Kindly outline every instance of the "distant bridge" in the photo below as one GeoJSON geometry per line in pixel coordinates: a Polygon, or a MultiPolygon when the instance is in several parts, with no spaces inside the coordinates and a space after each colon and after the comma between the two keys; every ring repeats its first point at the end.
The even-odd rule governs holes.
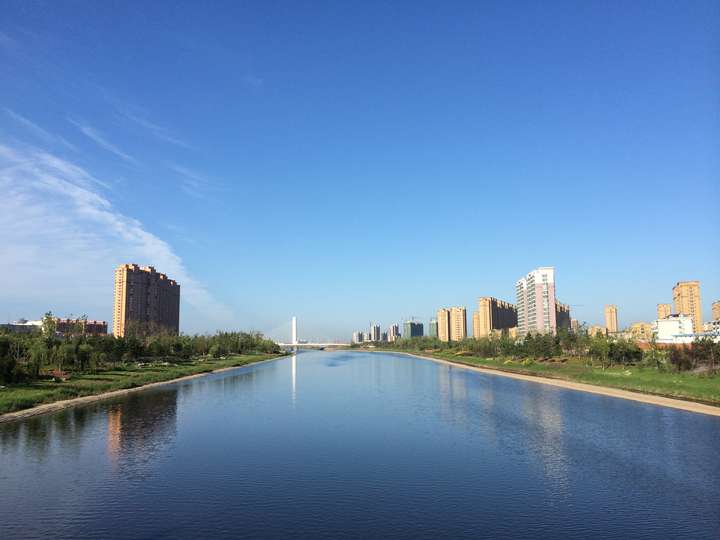
{"type": "Polygon", "coordinates": [[[294,315],[291,320],[291,343],[278,343],[279,346],[285,348],[316,348],[339,347],[349,347],[351,343],[337,342],[306,342],[298,339],[297,323],[297,319],[294,315]]]}

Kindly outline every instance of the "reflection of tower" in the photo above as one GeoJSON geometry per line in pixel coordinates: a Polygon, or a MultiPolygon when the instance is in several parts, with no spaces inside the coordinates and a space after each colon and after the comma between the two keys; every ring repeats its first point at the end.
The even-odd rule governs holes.
{"type": "Polygon", "coordinates": [[[292,338],[291,342],[293,346],[297,346],[298,342],[297,337],[297,319],[294,315],[292,318],[292,338]]]}
{"type": "Polygon", "coordinates": [[[107,448],[108,456],[114,465],[117,465],[117,461],[120,453],[121,437],[121,430],[122,412],[120,408],[109,410],[107,414],[108,421],[107,442],[107,448]]]}
{"type": "Polygon", "coordinates": [[[293,353],[291,360],[292,387],[292,401],[294,406],[296,399],[296,386],[297,364],[297,355],[293,353]]]}

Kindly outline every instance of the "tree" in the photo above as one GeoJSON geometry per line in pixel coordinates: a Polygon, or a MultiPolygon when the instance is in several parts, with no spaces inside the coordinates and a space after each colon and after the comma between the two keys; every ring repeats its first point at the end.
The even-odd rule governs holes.
{"type": "Polygon", "coordinates": [[[44,314],[42,318],[42,327],[41,325],[43,335],[47,338],[52,338],[56,335],[57,325],[57,321],[51,310],[44,314]]]}
{"type": "Polygon", "coordinates": [[[29,365],[30,371],[29,375],[35,378],[39,377],[40,368],[48,361],[49,351],[47,346],[45,340],[41,338],[36,338],[32,343],[29,350],[29,355],[30,361],[29,365]]]}

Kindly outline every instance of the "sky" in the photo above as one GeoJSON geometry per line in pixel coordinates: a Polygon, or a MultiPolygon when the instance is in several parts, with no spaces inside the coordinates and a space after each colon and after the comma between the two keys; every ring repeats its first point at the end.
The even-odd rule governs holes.
{"type": "Polygon", "coordinates": [[[462,305],[473,311],[477,297],[489,295],[513,301],[515,281],[537,266],[555,266],[558,299],[571,305],[573,319],[601,324],[604,304],[617,304],[621,326],[654,319],[656,303],[672,301],[672,286],[679,280],[700,279],[705,319],[710,319],[710,302],[720,299],[720,5],[714,1],[560,2],[100,2],[4,0],[0,22],[0,319],[38,318],[46,311],[112,321],[113,267],[124,262],[153,265],[181,283],[181,331],[191,333],[229,329],[256,330],[283,341],[289,338],[291,316],[298,316],[300,339],[348,340],[352,331],[414,317],[426,322],[439,307],[462,305]]]}

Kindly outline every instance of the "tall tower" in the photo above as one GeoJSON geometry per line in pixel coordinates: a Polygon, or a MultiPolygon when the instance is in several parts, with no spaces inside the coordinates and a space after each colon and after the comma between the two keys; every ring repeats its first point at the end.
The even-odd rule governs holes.
{"type": "Polygon", "coordinates": [[[541,267],[532,271],[516,282],[517,310],[517,318],[518,336],[524,336],[529,333],[556,333],[557,325],[556,291],[555,284],[555,272],[553,267],[541,267]]]}
{"type": "Polygon", "coordinates": [[[665,319],[670,316],[672,312],[672,308],[670,304],[664,303],[657,304],[657,319],[665,319]]]}
{"type": "Polygon", "coordinates": [[[293,315],[291,324],[292,338],[292,342],[291,340],[292,345],[296,345],[298,344],[297,333],[297,319],[295,315],[294,317],[293,315]]]}
{"type": "Polygon", "coordinates": [[[702,332],[703,327],[702,320],[702,311],[700,293],[700,285],[699,281],[683,281],[677,283],[673,289],[673,295],[674,311],[678,314],[684,314],[690,316],[693,321],[694,332],[702,332]]]}
{"type": "Polygon", "coordinates": [[[616,305],[606,305],[604,309],[605,325],[606,329],[609,334],[613,334],[618,332],[618,311],[616,305]]]}

